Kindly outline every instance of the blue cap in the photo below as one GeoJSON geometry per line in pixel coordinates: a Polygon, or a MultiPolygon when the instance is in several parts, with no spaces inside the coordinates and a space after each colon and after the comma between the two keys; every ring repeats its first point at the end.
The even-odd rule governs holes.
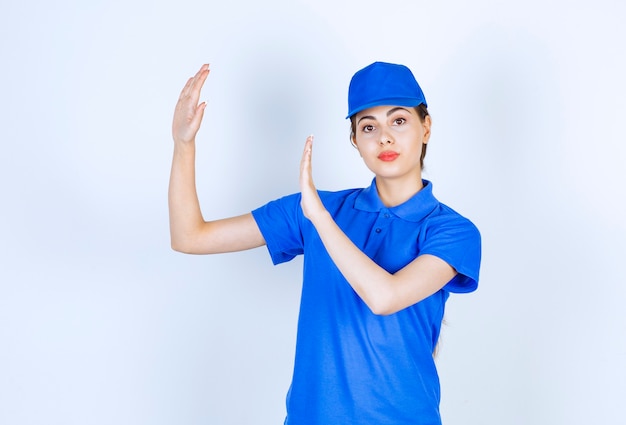
{"type": "Polygon", "coordinates": [[[348,102],[348,118],[360,111],[376,106],[387,105],[413,107],[423,104],[427,106],[423,92],[409,68],[403,65],[380,62],[374,62],[354,74],[349,85],[348,102]]]}

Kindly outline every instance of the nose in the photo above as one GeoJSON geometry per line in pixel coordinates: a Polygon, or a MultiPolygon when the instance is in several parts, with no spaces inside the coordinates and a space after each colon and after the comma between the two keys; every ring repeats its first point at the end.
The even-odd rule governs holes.
{"type": "Polygon", "coordinates": [[[392,139],[385,133],[383,132],[379,140],[379,144],[381,145],[390,144],[392,143],[392,139]]]}

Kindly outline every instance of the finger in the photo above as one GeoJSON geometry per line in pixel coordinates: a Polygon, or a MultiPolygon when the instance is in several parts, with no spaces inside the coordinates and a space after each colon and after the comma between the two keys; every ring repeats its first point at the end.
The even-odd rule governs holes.
{"type": "Polygon", "coordinates": [[[311,135],[306,139],[305,143],[302,157],[301,162],[301,171],[302,171],[306,170],[304,169],[310,166],[311,159],[312,153],[312,146],[313,136],[311,135]]]}
{"type": "Polygon", "coordinates": [[[300,167],[300,182],[303,191],[306,187],[313,186],[312,177],[312,152],[313,136],[311,135],[306,140],[300,167]]]}
{"type": "Polygon", "coordinates": [[[308,136],[305,142],[305,153],[308,153],[309,159],[312,153],[312,148],[314,137],[315,136],[312,135],[308,136]]]}
{"type": "Polygon", "coordinates": [[[191,123],[191,126],[195,128],[199,128],[202,121],[206,106],[206,102],[202,102],[197,108],[191,123]]]}
{"type": "Polygon", "coordinates": [[[204,83],[208,75],[209,71],[209,64],[203,64],[196,74],[187,81],[187,83],[181,92],[181,99],[191,95],[194,91],[198,91],[198,98],[200,90],[204,83]]]}
{"type": "Polygon", "coordinates": [[[194,77],[191,86],[190,84],[188,95],[190,96],[193,103],[197,104],[200,94],[200,92],[208,76],[210,71],[207,64],[203,66],[194,77]]]}
{"type": "Polygon", "coordinates": [[[192,83],[193,83],[194,77],[192,77],[188,79],[185,85],[181,91],[179,98],[179,100],[183,99],[187,94],[192,83]]]}

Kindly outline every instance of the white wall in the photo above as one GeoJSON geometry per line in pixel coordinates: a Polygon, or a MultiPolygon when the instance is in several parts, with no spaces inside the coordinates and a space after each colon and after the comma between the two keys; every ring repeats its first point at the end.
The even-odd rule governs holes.
{"type": "Polygon", "coordinates": [[[213,68],[203,96],[210,102],[199,141],[198,186],[206,218],[243,213],[273,198],[296,191],[300,150],[306,134],[316,134],[315,175],[318,188],[331,189],[368,185],[371,177],[347,140],[346,89],[352,73],[376,59],[409,64],[424,88],[434,120],[426,177],[433,180],[438,197],[472,219],[482,231],[484,248],[480,291],[450,299],[439,362],[443,391],[442,412],[446,425],[624,423],[626,390],[625,239],[625,136],[622,128],[626,111],[624,3],[617,1],[427,1],[176,1],[59,1],[10,2],[0,5],[0,115],[2,150],[0,162],[0,424],[281,424],[292,364],[301,261],[273,268],[264,249],[214,257],[183,256],[169,249],[166,196],[171,151],[170,128],[172,110],[184,81],[206,60],[213,68]]]}

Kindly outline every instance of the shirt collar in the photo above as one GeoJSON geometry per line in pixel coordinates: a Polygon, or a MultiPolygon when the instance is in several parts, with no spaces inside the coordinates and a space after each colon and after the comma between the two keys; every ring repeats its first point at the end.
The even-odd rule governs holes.
{"type": "Polygon", "coordinates": [[[418,222],[428,215],[436,208],[439,203],[432,193],[432,183],[427,180],[423,180],[423,188],[408,200],[401,204],[394,207],[388,208],[383,204],[378,194],[375,177],[370,186],[361,190],[355,201],[355,208],[362,211],[371,212],[379,212],[382,210],[386,210],[399,217],[408,221],[418,222]]]}

